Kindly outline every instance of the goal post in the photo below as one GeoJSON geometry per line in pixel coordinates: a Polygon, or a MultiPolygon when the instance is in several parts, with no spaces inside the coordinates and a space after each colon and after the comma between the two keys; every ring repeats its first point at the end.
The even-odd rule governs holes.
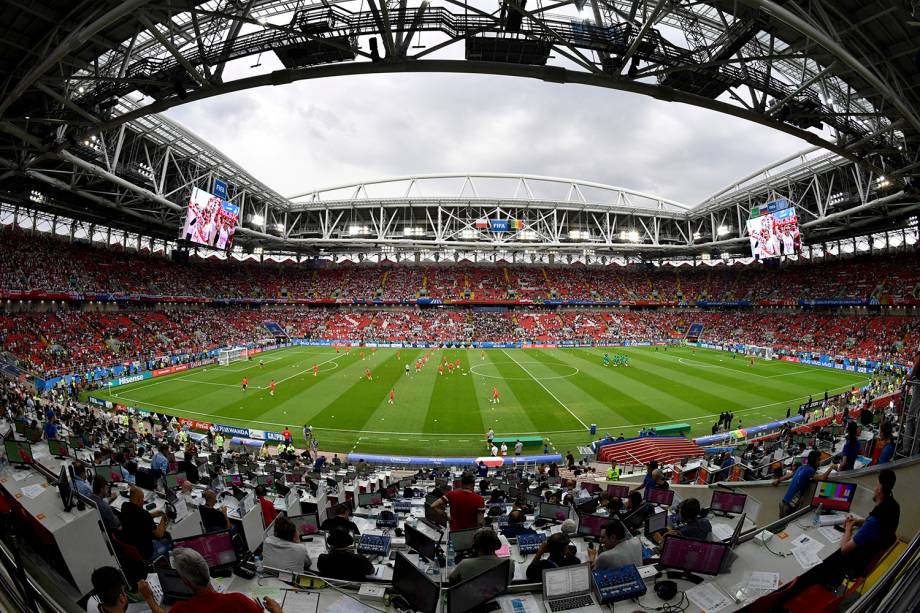
{"type": "Polygon", "coordinates": [[[248,349],[244,348],[231,348],[229,349],[220,349],[218,356],[218,364],[221,366],[226,366],[233,362],[247,359],[248,355],[248,349]]]}
{"type": "Polygon", "coordinates": [[[749,345],[747,345],[744,352],[746,355],[768,360],[773,359],[774,355],[773,349],[770,347],[764,347],[749,345]]]}

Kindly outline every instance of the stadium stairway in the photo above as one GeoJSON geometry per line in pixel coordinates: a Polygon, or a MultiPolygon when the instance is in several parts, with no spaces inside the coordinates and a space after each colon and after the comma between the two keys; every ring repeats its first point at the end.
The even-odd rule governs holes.
{"type": "Polygon", "coordinates": [[[677,463],[686,458],[703,457],[704,449],[692,441],[681,436],[663,437],[641,437],[607,444],[601,447],[597,455],[598,462],[633,463],[640,462],[644,464],[652,460],[657,460],[660,465],[677,463]]]}

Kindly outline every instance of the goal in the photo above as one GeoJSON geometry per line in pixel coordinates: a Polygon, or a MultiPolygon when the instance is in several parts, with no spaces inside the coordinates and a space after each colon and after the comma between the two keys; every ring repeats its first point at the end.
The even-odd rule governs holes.
{"type": "Polygon", "coordinates": [[[772,360],[774,356],[772,347],[764,347],[749,345],[745,348],[744,354],[767,360],[772,360]]]}
{"type": "Polygon", "coordinates": [[[221,366],[225,366],[233,362],[247,359],[248,355],[248,349],[244,348],[232,348],[230,349],[220,349],[218,356],[218,364],[221,366]]]}

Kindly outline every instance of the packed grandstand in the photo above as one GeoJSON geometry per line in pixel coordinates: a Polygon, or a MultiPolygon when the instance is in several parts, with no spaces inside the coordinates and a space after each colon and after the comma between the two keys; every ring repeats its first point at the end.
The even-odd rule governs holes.
{"type": "Polygon", "coordinates": [[[857,359],[908,363],[920,337],[920,320],[911,309],[920,302],[920,274],[914,251],[794,263],[773,270],[760,266],[671,266],[552,268],[528,266],[404,266],[350,265],[307,268],[294,262],[261,264],[203,260],[181,265],[159,254],[99,247],[6,228],[0,236],[0,294],[9,305],[0,318],[4,349],[25,369],[45,377],[72,374],[173,355],[194,355],[220,347],[251,343],[270,336],[264,322],[278,322],[290,338],[421,343],[488,341],[544,343],[682,339],[693,323],[703,324],[703,337],[710,342],[771,347],[778,353],[812,353],[857,359]],[[846,314],[820,308],[821,302],[846,308],[846,314]],[[244,308],[226,309],[227,301],[244,304],[244,308]],[[29,308],[16,307],[25,298],[29,308]]]}

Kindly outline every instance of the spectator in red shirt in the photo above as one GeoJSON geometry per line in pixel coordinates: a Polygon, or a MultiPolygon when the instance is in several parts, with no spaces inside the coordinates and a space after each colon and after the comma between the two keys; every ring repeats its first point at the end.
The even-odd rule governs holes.
{"type": "Polygon", "coordinates": [[[442,497],[432,503],[432,508],[439,509],[445,505],[450,505],[450,530],[452,531],[476,528],[482,525],[485,507],[485,501],[483,497],[475,492],[475,477],[471,472],[466,472],[460,477],[461,488],[457,490],[451,490],[442,497]]]}
{"type": "MultiPolygon", "coordinates": [[[[262,613],[262,607],[242,593],[219,593],[212,588],[207,562],[197,551],[186,548],[176,548],[171,555],[171,564],[182,580],[194,593],[191,599],[178,602],[171,607],[171,613],[217,613],[231,610],[235,613],[262,613]]],[[[282,613],[281,605],[267,596],[264,600],[265,609],[271,613],[282,613]]]]}
{"type": "Polygon", "coordinates": [[[286,444],[290,444],[292,441],[292,434],[288,428],[286,426],[282,433],[282,435],[286,444]]]}
{"type": "Polygon", "coordinates": [[[274,520],[278,514],[278,512],[275,508],[273,502],[267,499],[267,488],[263,485],[258,485],[255,490],[256,495],[258,498],[263,514],[264,527],[267,528],[274,520]]]}

